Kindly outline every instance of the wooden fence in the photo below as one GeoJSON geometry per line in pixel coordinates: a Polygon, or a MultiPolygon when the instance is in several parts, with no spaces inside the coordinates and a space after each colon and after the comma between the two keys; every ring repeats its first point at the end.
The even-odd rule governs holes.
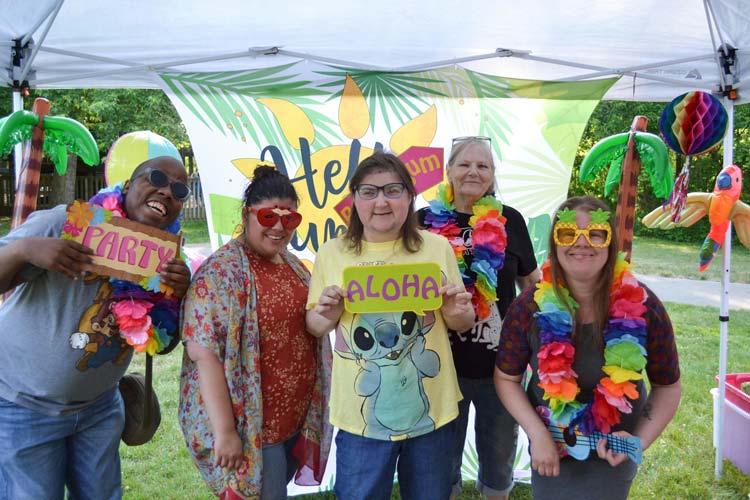
{"type": "MultiPolygon", "coordinates": [[[[194,174],[189,177],[188,183],[191,190],[191,195],[183,205],[183,216],[185,220],[206,220],[204,201],[202,197],[202,192],[198,175],[194,174]]],[[[75,197],[79,199],[88,199],[106,184],[103,173],[92,173],[85,175],[77,175],[75,197]]],[[[12,212],[15,190],[12,175],[0,175],[0,216],[10,216],[12,212]]],[[[41,174],[37,208],[42,209],[51,208],[50,203],[51,182],[54,174],[41,174]]]]}

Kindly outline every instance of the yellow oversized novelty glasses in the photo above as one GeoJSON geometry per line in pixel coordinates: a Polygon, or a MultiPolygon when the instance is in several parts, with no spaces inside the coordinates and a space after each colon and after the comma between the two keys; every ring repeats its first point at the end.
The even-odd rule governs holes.
{"type": "Polygon", "coordinates": [[[557,222],[554,227],[553,234],[555,243],[559,246],[571,246],[576,242],[580,235],[583,235],[588,243],[595,248],[604,248],[609,246],[612,233],[610,223],[591,223],[584,229],[578,228],[577,224],[569,222],[557,222]]]}

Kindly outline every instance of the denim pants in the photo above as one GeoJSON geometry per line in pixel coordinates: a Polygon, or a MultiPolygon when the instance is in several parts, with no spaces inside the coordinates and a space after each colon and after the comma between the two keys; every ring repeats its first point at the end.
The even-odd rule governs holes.
{"type": "Polygon", "coordinates": [[[261,500],[279,500],[287,498],[287,485],[293,477],[298,467],[298,461],[292,456],[291,452],[300,433],[296,432],[293,436],[284,441],[270,445],[263,445],[262,451],[263,469],[263,476],[261,492],[261,500]]]}
{"type": "Polygon", "coordinates": [[[61,416],[51,416],[28,409],[0,398],[0,499],[29,500],[62,500],[66,486],[71,498],[77,500],[103,500],[118,499],[122,498],[119,447],[120,439],[124,425],[124,407],[118,388],[114,389],[103,395],[87,408],[72,414],[61,416]]]}
{"type": "Polygon", "coordinates": [[[473,402],[475,409],[474,429],[475,433],[475,446],[478,457],[478,470],[476,486],[480,493],[487,496],[507,495],[513,487],[513,467],[515,459],[518,427],[514,419],[501,403],[496,393],[492,378],[471,379],[467,378],[458,378],[459,386],[464,397],[459,403],[459,415],[455,422],[456,426],[453,453],[453,493],[458,494],[462,488],[461,467],[469,413],[469,405],[473,402]]]}
{"type": "Polygon", "coordinates": [[[397,441],[387,441],[364,437],[339,430],[336,437],[336,474],[334,490],[337,498],[351,500],[388,500],[391,496],[394,474],[397,469],[400,497],[404,500],[448,500],[451,490],[451,450],[453,439],[454,423],[452,422],[424,435],[397,441]]]}

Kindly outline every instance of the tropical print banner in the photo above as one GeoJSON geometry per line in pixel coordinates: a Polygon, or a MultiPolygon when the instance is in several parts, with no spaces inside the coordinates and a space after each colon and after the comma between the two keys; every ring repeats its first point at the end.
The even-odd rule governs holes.
{"type": "MultiPolygon", "coordinates": [[[[381,148],[402,156],[412,147],[443,149],[441,156],[447,160],[453,137],[476,135],[491,137],[499,196],[503,202],[519,210],[526,218],[539,263],[545,259],[552,212],[566,197],[575,151],[589,116],[614,79],[564,83],[520,80],[477,73],[455,66],[416,72],[380,72],[305,62],[241,72],[163,73],[163,88],[172,100],[186,127],[194,149],[206,208],[212,248],[216,248],[231,238],[240,221],[241,196],[258,164],[271,164],[290,177],[301,198],[300,212],[305,217],[290,245],[298,255],[312,265],[318,247],[344,230],[346,224],[335,208],[346,203],[348,181],[359,161],[381,148]]],[[[434,174],[424,188],[417,206],[422,206],[435,195],[434,174]]],[[[464,470],[471,477],[477,454],[468,447],[464,470]]],[[[519,452],[518,467],[527,469],[528,457],[519,452]]],[[[419,173],[419,161],[408,165],[415,176],[419,173]]],[[[293,492],[311,492],[311,488],[297,489],[293,492]]]]}

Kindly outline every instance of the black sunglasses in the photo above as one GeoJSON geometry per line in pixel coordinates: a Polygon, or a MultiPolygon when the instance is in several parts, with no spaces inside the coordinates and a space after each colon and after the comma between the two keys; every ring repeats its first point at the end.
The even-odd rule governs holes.
{"type": "Polygon", "coordinates": [[[178,181],[174,181],[170,182],[169,178],[166,173],[161,170],[154,168],[152,168],[147,170],[147,181],[153,186],[159,188],[169,185],[172,194],[177,201],[185,201],[190,195],[190,189],[185,183],[178,181]]]}

